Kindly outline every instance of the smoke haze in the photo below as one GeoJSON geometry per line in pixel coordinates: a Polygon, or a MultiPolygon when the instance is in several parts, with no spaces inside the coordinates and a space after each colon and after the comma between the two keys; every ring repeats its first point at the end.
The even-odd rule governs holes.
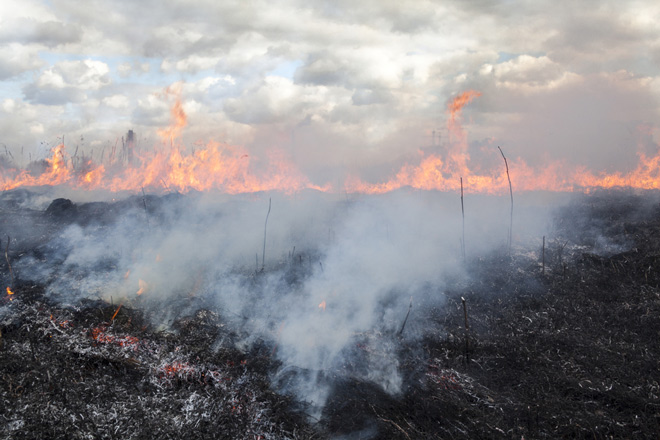
{"type": "MultiPolygon", "coordinates": [[[[402,336],[413,345],[432,325],[423,322],[425,309],[444,306],[446,281],[459,282],[465,275],[461,254],[461,204],[458,195],[435,192],[403,190],[382,195],[345,198],[312,192],[288,196],[279,193],[233,196],[205,193],[181,195],[134,197],[112,203],[82,203],[75,206],[76,222],[64,227],[52,240],[38,249],[40,257],[25,256],[14,266],[22,279],[43,280],[52,299],[72,304],[83,298],[99,298],[146,309],[155,324],[167,329],[173,320],[202,308],[215,309],[241,336],[233,342],[246,349],[265,342],[283,365],[272,379],[280,391],[295,394],[317,417],[331,389],[333,372],[347,371],[396,395],[402,388],[396,352],[397,339],[412,299],[411,313],[402,336]],[[273,202],[267,225],[265,261],[263,253],[264,229],[269,200],[273,202]]],[[[466,248],[469,259],[505,248],[509,218],[509,197],[474,196],[466,199],[466,248]]],[[[550,230],[550,211],[562,198],[555,195],[520,196],[514,228],[515,243],[535,243],[550,230]]],[[[66,208],[53,219],[66,220],[66,208]]]]}

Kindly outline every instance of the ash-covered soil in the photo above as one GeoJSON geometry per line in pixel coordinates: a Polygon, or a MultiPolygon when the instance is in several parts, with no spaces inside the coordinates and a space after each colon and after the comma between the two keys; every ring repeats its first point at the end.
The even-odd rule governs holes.
{"type": "MultiPolygon", "coordinates": [[[[544,258],[541,237],[534,243],[514,243],[514,249],[467,257],[466,276],[449,282],[444,307],[413,311],[401,334],[356,334],[354,363],[362,357],[396,357],[405,381],[400,394],[390,394],[366,380],[361,365],[348,365],[325,373],[335,385],[319,418],[311,418],[304,403],[276,392],[271,379],[278,366],[276,341],[258,341],[248,346],[233,343],[241,339],[221,310],[202,308],[164,328],[153,325],[138,304],[121,304],[89,299],[66,305],[44,295],[46,288],[39,279],[15,279],[13,293],[0,298],[0,438],[105,438],[109,439],[154,438],[383,438],[388,439],[657,438],[660,427],[660,204],[658,194],[601,193],[583,196],[557,212],[553,235],[546,237],[544,258]],[[371,338],[391,339],[394,349],[375,353],[361,340],[371,338]],[[422,326],[423,340],[406,338],[407,330],[422,326]]],[[[44,211],[27,209],[5,200],[0,213],[0,224],[13,240],[0,262],[3,283],[12,283],[7,259],[17,267],[22,257],[41,258],[48,238],[67,224],[101,218],[110,223],[121,207],[114,204],[69,205],[61,200],[44,211]],[[29,231],[20,227],[29,220],[29,231]]],[[[136,198],[122,202],[139,206],[144,200],[136,198]]],[[[156,198],[149,200],[150,208],[166,201],[156,198]]]]}

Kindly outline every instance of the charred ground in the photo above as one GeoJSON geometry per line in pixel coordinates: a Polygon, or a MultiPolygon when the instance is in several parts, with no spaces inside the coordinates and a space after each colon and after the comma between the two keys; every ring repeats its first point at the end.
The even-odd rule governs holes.
{"type": "MultiPolygon", "coordinates": [[[[44,280],[16,278],[13,298],[3,294],[0,306],[0,435],[4,438],[337,438],[623,438],[656,438],[660,427],[660,201],[657,194],[600,193],[584,196],[557,212],[555,235],[546,237],[545,268],[541,262],[541,244],[492,253],[467,261],[468,276],[448,283],[446,306],[413,312],[408,326],[423,325],[422,343],[394,334],[356,334],[355,359],[366,349],[360,338],[386,338],[394,341],[395,350],[368,356],[398,356],[404,377],[403,392],[393,396],[354,373],[362,365],[348,365],[325,374],[335,385],[319,421],[308,419],[304,405],[274,391],[270,377],[278,366],[273,341],[263,341],[248,348],[236,346],[237,332],[219,310],[204,307],[191,315],[178,317],[168,329],[157,328],[138,308],[91,299],[66,306],[45,294],[44,280]],[[469,330],[465,330],[463,298],[467,307],[469,330]]],[[[116,203],[72,204],[60,199],[44,211],[22,208],[20,201],[30,193],[4,195],[1,216],[2,228],[12,239],[7,253],[11,263],[20,268],[20,258],[46,258],[49,238],[71,222],[109,224],[128,206],[142,208],[141,196],[116,203]]],[[[166,198],[150,198],[149,215],[158,216],[158,204],[168,203],[166,198]]],[[[305,274],[292,264],[286,279],[293,283],[305,274]]],[[[4,284],[10,284],[9,268],[4,257],[0,264],[4,284]]]]}

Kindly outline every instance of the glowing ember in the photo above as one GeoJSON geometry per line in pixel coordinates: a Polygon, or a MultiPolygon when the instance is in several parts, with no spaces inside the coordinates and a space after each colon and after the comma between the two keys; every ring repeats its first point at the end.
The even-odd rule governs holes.
{"type": "Polygon", "coordinates": [[[138,350],[139,338],[132,336],[118,336],[106,333],[107,325],[103,325],[101,326],[90,329],[89,336],[91,336],[96,342],[106,344],[111,344],[130,349],[134,351],[138,350]]]}

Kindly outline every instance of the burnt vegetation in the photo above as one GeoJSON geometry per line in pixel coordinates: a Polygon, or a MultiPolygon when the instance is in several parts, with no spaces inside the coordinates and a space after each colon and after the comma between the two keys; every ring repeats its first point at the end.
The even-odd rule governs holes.
{"type": "MultiPolygon", "coordinates": [[[[334,386],[319,419],[310,418],[304,403],[276,391],[271,376],[281,366],[275,355],[276,341],[257,341],[248,346],[235,344],[242,336],[223,310],[204,307],[176,319],[166,328],[158,327],[137,307],[87,298],[68,305],[46,295],[45,280],[17,278],[11,294],[0,298],[0,438],[96,438],[119,439],[174,438],[390,438],[395,439],[656,438],[660,428],[660,199],[654,192],[640,195],[607,192],[583,196],[557,212],[554,236],[547,236],[544,271],[541,265],[541,236],[537,250],[528,244],[466,260],[467,276],[449,282],[443,307],[413,309],[402,335],[356,334],[350,362],[323,375],[334,386]],[[359,360],[396,357],[404,379],[402,392],[394,395],[363,379],[369,364],[359,360]],[[375,351],[362,341],[369,338],[392,339],[392,350],[375,351]],[[412,326],[423,334],[422,339],[405,337],[412,326]]],[[[22,208],[20,201],[31,194],[12,192],[2,196],[1,226],[11,238],[7,262],[0,260],[3,284],[10,285],[8,261],[18,269],[22,258],[44,259],[54,251],[48,248],[49,238],[70,223],[105,225],[112,223],[127,205],[144,211],[142,196],[120,202],[77,205],[56,199],[45,212],[22,208]]],[[[318,255],[293,250],[282,267],[285,283],[296,284],[320,261],[318,255]]],[[[159,216],[158,207],[168,202],[168,196],[146,200],[148,215],[159,216]]],[[[260,283],[259,272],[246,275],[246,288],[260,283]]]]}

